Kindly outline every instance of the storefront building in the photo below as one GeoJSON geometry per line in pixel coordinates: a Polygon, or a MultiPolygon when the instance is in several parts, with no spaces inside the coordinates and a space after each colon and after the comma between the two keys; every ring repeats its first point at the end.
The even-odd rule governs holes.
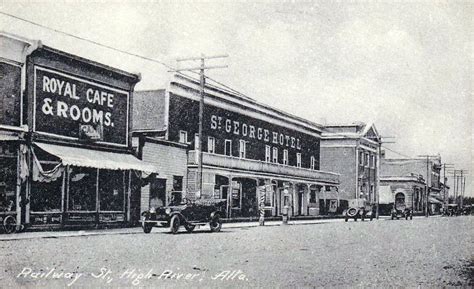
{"type": "Polygon", "coordinates": [[[155,118],[152,123],[137,123],[137,129],[153,129],[161,132],[165,140],[186,144],[189,150],[187,157],[187,197],[227,199],[227,218],[252,218],[258,215],[259,195],[264,194],[266,216],[280,216],[287,205],[290,215],[318,215],[320,210],[320,201],[326,193],[336,192],[339,181],[339,174],[320,171],[320,143],[321,129],[319,125],[275,109],[249,98],[224,89],[206,85],[204,101],[203,116],[202,151],[199,147],[199,115],[200,87],[199,82],[187,77],[175,75],[166,90],[136,92],[136,106],[145,103],[152,106],[155,118]],[[199,172],[202,160],[202,178],[199,172]]]}
{"type": "MultiPolygon", "coordinates": [[[[3,121],[14,111],[19,119],[8,134],[2,133],[2,152],[17,152],[9,158],[16,158],[16,169],[2,161],[1,169],[10,172],[16,171],[16,220],[18,224],[38,226],[95,225],[102,223],[127,224],[140,213],[132,208],[132,191],[142,177],[143,172],[149,173],[157,171],[154,166],[141,161],[132,155],[130,118],[131,104],[134,85],[139,81],[139,76],[131,74],[45,46],[38,42],[28,41],[9,34],[1,34],[2,44],[23,57],[18,64],[19,72],[6,84],[2,83],[1,90],[11,90],[10,85],[17,88],[11,95],[16,101],[5,101],[9,94],[2,94],[3,102],[10,106],[3,107],[3,121]]],[[[4,190],[11,196],[12,177],[8,176],[4,190]]]]}
{"type": "Polygon", "coordinates": [[[390,215],[391,210],[395,202],[398,203],[405,203],[405,206],[412,209],[413,213],[418,214],[423,213],[426,203],[425,189],[426,185],[425,181],[421,175],[410,174],[405,176],[380,176],[380,188],[379,213],[382,215],[390,215]]]}
{"type": "Polygon", "coordinates": [[[349,199],[364,198],[372,204],[377,204],[377,193],[379,185],[379,160],[381,140],[376,128],[374,124],[359,123],[332,125],[326,125],[322,134],[321,147],[321,169],[336,172],[341,175],[340,183],[339,197],[341,209],[347,207],[349,199]]]}
{"type": "Polygon", "coordinates": [[[420,209],[424,211],[428,204],[428,209],[429,213],[439,213],[444,201],[444,196],[442,190],[442,184],[440,180],[441,164],[441,158],[439,157],[425,159],[419,158],[390,159],[383,157],[381,159],[381,177],[404,177],[412,175],[419,175],[426,182],[422,190],[417,192],[418,198],[424,200],[420,203],[420,207],[414,207],[415,211],[420,209]]]}

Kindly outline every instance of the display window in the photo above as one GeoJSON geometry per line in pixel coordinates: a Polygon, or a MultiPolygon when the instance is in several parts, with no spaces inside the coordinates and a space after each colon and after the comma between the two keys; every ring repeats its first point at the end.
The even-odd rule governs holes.
{"type": "Polygon", "coordinates": [[[97,169],[95,168],[74,167],[70,167],[69,172],[68,204],[68,210],[70,211],[95,212],[97,203],[97,169]]]}
{"type": "MultiPolygon", "coordinates": [[[[31,182],[30,201],[30,208],[32,212],[61,212],[62,184],[62,178],[58,177],[59,178],[45,179],[35,179],[31,182]]],[[[43,170],[48,171],[53,170],[57,167],[58,163],[47,161],[39,161],[40,164],[43,170]]]]}
{"type": "Polygon", "coordinates": [[[17,170],[17,159],[13,152],[7,154],[0,152],[0,163],[2,164],[0,168],[0,212],[11,212],[16,210],[16,192],[17,170]]]}
{"type": "Polygon", "coordinates": [[[125,176],[124,171],[106,170],[99,170],[99,194],[100,206],[99,204],[100,211],[125,212],[125,176]]]}

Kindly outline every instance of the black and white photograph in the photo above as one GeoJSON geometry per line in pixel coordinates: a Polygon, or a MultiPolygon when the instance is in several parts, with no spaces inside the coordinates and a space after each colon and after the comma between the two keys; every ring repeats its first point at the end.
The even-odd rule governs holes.
{"type": "Polygon", "coordinates": [[[1,0],[0,5],[0,288],[474,288],[474,193],[472,189],[474,120],[473,115],[474,1],[419,0],[289,1],[68,0],[1,0]]]}

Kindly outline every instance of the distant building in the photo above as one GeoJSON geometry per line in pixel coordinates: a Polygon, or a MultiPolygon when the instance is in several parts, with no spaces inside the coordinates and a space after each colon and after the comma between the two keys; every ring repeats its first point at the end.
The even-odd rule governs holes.
{"type": "MultiPolygon", "coordinates": [[[[412,191],[408,191],[404,193],[407,201],[410,203],[413,197],[414,211],[423,211],[426,207],[426,198],[428,197],[429,208],[431,213],[435,213],[439,211],[444,201],[444,196],[442,190],[442,184],[440,181],[441,161],[440,157],[424,159],[419,158],[405,159],[387,159],[383,157],[381,160],[381,165],[380,169],[381,175],[381,180],[397,179],[405,179],[410,176],[420,176],[424,183],[423,189],[419,189],[412,191]],[[412,198],[411,194],[414,194],[412,198]]],[[[407,186],[411,189],[410,179],[409,181],[407,178],[405,186],[407,186]]]]}
{"type": "MultiPolygon", "coordinates": [[[[134,114],[134,131],[149,132],[153,131],[167,142],[180,143],[188,147],[186,170],[186,194],[189,198],[196,194],[201,197],[226,199],[228,204],[227,217],[256,217],[258,213],[258,203],[260,194],[264,194],[265,211],[268,216],[281,216],[284,205],[288,206],[290,215],[317,215],[320,210],[320,201],[328,194],[336,192],[339,184],[339,174],[320,171],[320,145],[322,126],[278,110],[232,91],[206,84],[204,104],[203,123],[202,158],[200,152],[198,131],[200,91],[199,81],[183,76],[174,76],[166,90],[143,91],[135,93],[134,114]],[[199,174],[199,163],[202,159],[202,178],[199,174]]],[[[163,152],[148,156],[147,162],[154,157],[157,163],[171,161],[163,152]]],[[[144,146],[145,150],[148,144],[146,139],[144,146]]],[[[167,191],[167,201],[171,192],[167,191]]]]}
{"type": "Polygon", "coordinates": [[[426,183],[422,176],[413,174],[402,176],[380,176],[379,201],[379,213],[383,215],[389,215],[395,201],[404,202],[407,208],[411,208],[414,213],[422,213],[426,205],[425,190],[426,183]]]}
{"type": "Polygon", "coordinates": [[[339,198],[343,207],[347,205],[347,200],[363,197],[375,204],[377,200],[377,192],[379,184],[379,153],[381,142],[380,136],[374,124],[359,123],[335,125],[326,125],[322,134],[321,143],[321,169],[334,172],[340,174],[339,198]]]}

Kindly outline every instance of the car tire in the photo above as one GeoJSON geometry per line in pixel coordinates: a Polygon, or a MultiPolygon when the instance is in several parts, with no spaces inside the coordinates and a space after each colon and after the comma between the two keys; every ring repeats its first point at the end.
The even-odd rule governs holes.
{"type": "Polygon", "coordinates": [[[354,216],[354,220],[356,223],[358,218],[356,216],[355,218],[354,216]]]}
{"type": "Polygon", "coordinates": [[[184,226],[187,232],[191,233],[192,232],[193,232],[196,226],[194,225],[188,224],[190,223],[185,223],[184,226]]]}
{"type": "Polygon", "coordinates": [[[350,217],[354,217],[358,214],[358,210],[355,208],[349,208],[347,211],[346,215],[350,217]]]}
{"type": "Polygon", "coordinates": [[[147,223],[146,222],[143,226],[144,233],[146,233],[147,234],[151,232],[153,227],[153,224],[147,223]]]}
{"type": "Polygon", "coordinates": [[[391,218],[391,220],[394,220],[394,215],[392,213],[391,218]]]}
{"type": "Polygon", "coordinates": [[[219,216],[215,216],[211,221],[210,224],[209,222],[211,232],[219,232],[221,230],[222,226],[222,222],[219,216]]]}
{"type": "Polygon", "coordinates": [[[3,225],[4,231],[6,234],[14,233],[16,230],[16,220],[13,216],[9,215],[10,216],[5,217],[3,221],[3,225]]]}
{"type": "Polygon", "coordinates": [[[411,213],[410,215],[410,220],[414,219],[413,218],[413,215],[411,213]]]}
{"type": "Polygon", "coordinates": [[[171,233],[176,234],[178,232],[180,225],[180,219],[178,215],[173,215],[170,221],[170,229],[171,233]]]}

